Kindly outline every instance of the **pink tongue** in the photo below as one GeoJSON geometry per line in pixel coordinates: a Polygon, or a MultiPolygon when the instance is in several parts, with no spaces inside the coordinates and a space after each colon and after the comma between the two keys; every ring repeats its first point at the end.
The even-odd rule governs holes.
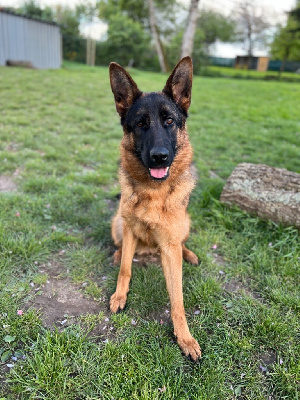
{"type": "Polygon", "coordinates": [[[163,178],[167,173],[167,169],[169,168],[165,167],[167,168],[150,168],[150,173],[152,177],[157,178],[163,178]]]}

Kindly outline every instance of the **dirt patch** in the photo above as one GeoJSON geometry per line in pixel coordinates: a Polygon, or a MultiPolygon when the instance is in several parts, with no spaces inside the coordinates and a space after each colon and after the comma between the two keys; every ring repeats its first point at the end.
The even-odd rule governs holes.
{"type": "Polygon", "coordinates": [[[6,147],[6,151],[12,152],[16,152],[18,149],[21,144],[22,146],[22,143],[19,144],[15,142],[10,142],[6,147]]]}
{"type": "Polygon", "coordinates": [[[261,296],[259,294],[252,291],[241,282],[238,281],[234,279],[229,280],[231,281],[225,282],[223,283],[222,288],[226,291],[232,294],[239,293],[243,292],[250,297],[251,297],[257,300],[261,300],[261,296]]]}
{"type": "Polygon", "coordinates": [[[17,190],[17,186],[12,177],[4,175],[0,175],[0,192],[12,192],[17,190]]]}
{"type": "Polygon", "coordinates": [[[84,297],[84,294],[76,287],[71,284],[69,279],[60,279],[50,278],[40,291],[42,293],[36,296],[32,304],[36,308],[41,311],[41,316],[43,324],[46,327],[60,326],[60,327],[69,325],[75,321],[75,318],[83,314],[91,313],[95,314],[99,312],[100,308],[98,303],[84,297]]]}
{"type": "Polygon", "coordinates": [[[84,175],[85,174],[92,172],[95,172],[95,168],[91,167],[93,166],[84,165],[83,163],[82,167],[82,171],[84,175]]]}
{"type": "Polygon", "coordinates": [[[154,321],[160,324],[161,325],[173,327],[171,317],[170,305],[168,303],[165,310],[161,310],[156,312],[151,313],[147,316],[147,320],[152,321],[154,321]]]}
{"type": "Polygon", "coordinates": [[[34,286],[33,290],[37,292],[36,296],[34,298],[28,305],[37,309],[41,312],[41,316],[42,322],[45,327],[51,328],[55,326],[62,329],[75,322],[78,317],[85,314],[97,314],[101,311],[107,312],[107,306],[105,302],[99,302],[85,297],[82,285],[74,285],[68,277],[62,277],[62,269],[59,265],[55,265],[42,271],[48,273],[48,278],[47,282],[39,287],[34,286]]]}
{"type": "Polygon", "coordinates": [[[226,265],[226,262],[222,255],[221,255],[217,253],[214,253],[212,254],[213,258],[213,263],[223,267],[224,266],[226,265]]]}
{"type": "MultiPolygon", "coordinates": [[[[109,340],[115,340],[118,336],[116,329],[109,310],[109,302],[105,294],[102,296],[101,301],[95,301],[84,296],[84,285],[74,285],[69,277],[65,277],[66,271],[58,264],[52,264],[52,266],[44,268],[39,272],[48,273],[48,278],[46,283],[40,286],[34,285],[32,290],[36,292],[34,299],[28,303],[28,308],[33,307],[40,311],[41,320],[44,327],[51,329],[57,328],[61,332],[68,326],[78,323],[81,316],[88,314],[98,314],[102,311],[104,315],[101,321],[98,322],[93,330],[89,331],[89,335],[93,337],[96,342],[106,342],[109,340]]],[[[170,312],[170,307],[169,303],[165,310],[161,310],[148,316],[147,320],[155,320],[162,325],[171,325],[170,312]]],[[[133,262],[144,266],[148,263],[160,259],[150,255],[141,255],[133,262]]],[[[132,318],[131,324],[136,326],[136,321],[132,318]]]]}
{"type": "Polygon", "coordinates": [[[259,360],[266,366],[268,366],[275,363],[277,359],[276,352],[273,350],[268,350],[270,351],[260,354],[259,360]]]}
{"type": "Polygon", "coordinates": [[[259,357],[259,365],[258,369],[260,373],[265,374],[273,364],[275,364],[277,360],[277,356],[275,351],[273,350],[267,350],[269,351],[260,354],[259,357]]]}

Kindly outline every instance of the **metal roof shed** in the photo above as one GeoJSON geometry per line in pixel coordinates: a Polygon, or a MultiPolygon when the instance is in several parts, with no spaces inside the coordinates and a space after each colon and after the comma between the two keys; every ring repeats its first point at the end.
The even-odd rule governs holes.
{"type": "Polygon", "coordinates": [[[35,19],[12,13],[6,10],[0,9],[0,65],[6,65],[7,60],[32,62],[33,67],[41,69],[47,69],[49,68],[56,69],[61,67],[62,56],[61,45],[61,37],[60,28],[57,24],[35,19]]]}

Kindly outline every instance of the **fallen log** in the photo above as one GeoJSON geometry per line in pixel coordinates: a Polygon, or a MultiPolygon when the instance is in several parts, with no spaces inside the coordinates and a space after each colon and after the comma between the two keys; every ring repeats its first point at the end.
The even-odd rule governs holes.
{"type": "Polygon", "coordinates": [[[34,67],[32,63],[33,62],[28,61],[16,60],[6,60],[6,66],[19,67],[25,68],[29,68],[33,69],[34,67]]]}
{"type": "Polygon", "coordinates": [[[226,182],[221,195],[220,201],[229,205],[236,205],[240,208],[263,219],[269,219],[277,223],[285,225],[291,225],[300,228],[300,174],[286,170],[287,169],[276,168],[261,164],[242,163],[236,167],[226,182]]]}

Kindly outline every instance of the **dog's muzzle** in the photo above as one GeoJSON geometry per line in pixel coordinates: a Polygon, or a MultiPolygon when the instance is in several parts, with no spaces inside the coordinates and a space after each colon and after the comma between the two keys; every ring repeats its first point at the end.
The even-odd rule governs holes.
{"type": "Polygon", "coordinates": [[[154,147],[154,148],[150,150],[150,156],[151,164],[153,164],[153,167],[149,168],[149,171],[152,178],[162,180],[166,178],[167,178],[169,171],[169,166],[163,166],[168,163],[170,154],[168,149],[164,147],[154,147]]]}

